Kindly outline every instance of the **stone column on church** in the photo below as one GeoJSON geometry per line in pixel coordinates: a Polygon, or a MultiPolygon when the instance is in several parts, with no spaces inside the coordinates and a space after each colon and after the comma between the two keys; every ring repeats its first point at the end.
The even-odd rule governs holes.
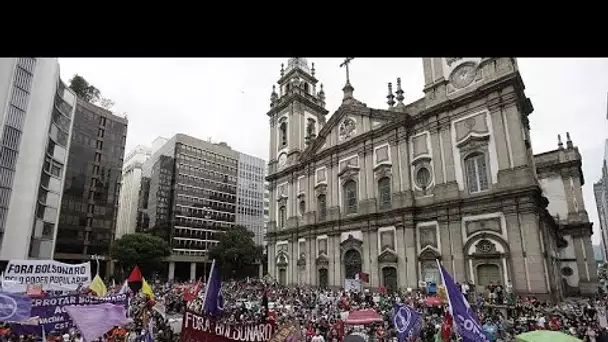
{"type": "Polygon", "coordinates": [[[362,234],[361,256],[362,260],[362,271],[366,273],[370,274],[370,278],[373,271],[370,263],[371,245],[370,230],[367,228],[363,228],[361,232],[362,234]]]}
{"type": "Polygon", "coordinates": [[[373,170],[374,166],[373,154],[373,150],[366,152],[365,156],[366,164],[366,168],[361,170],[365,173],[363,173],[363,177],[367,180],[365,180],[367,188],[366,195],[366,199],[371,199],[376,197],[375,187],[374,174],[373,170]]]}
{"type": "Polygon", "coordinates": [[[405,236],[405,249],[407,260],[406,266],[407,280],[407,287],[417,288],[418,284],[418,276],[417,267],[418,259],[415,235],[415,227],[413,222],[408,222],[406,221],[404,226],[405,236]]]}
{"type": "Polygon", "coordinates": [[[343,287],[343,279],[341,274],[342,266],[341,260],[340,239],[341,238],[340,234],[335,234],[337,235],[332,235],[332,242],[334,258],[334,268],[335,276],[334,281],[336,282],[332,285],[336,286],[343,287]]]}
{"type": "Polygon", "coordinates": [[[376,287],[380,285],[379,278],[380,272],[378,265],[378,233],[377,229],[374,229],[369,232],[370,236],[370,249],[369,258],[371,271],[370,274],[370,287],[376,287]]]}
{"type": "MultiPolygon", "coordinates": [[[[399,157],[398,159],[402,182],[400,190],[403,191],[411,190],[410,180],[409,173],[410,168],[409,157],[409,147],[407,139],[402,139],[399,143],[398,149],[399,157]]],[[[394,160],[393,164],[396,162],[394,160]]]]}
{"type": "Polygon", "coordinates": [[[340,281],[335,278],[340,275],[335,274],[336,253],[340,252],[333,249],[333,235],[327,235],[327,249],[326,254],[327,252],[328,266],[328,281],[330,286],[336,286],[335,284],[340,281]]]}
{"type": "Polygon", "coordinates": [[[367,180],[365,176],[364,176],[367,169],[366,167],[368,163],[368,161],[364,152],[363,154],[359,154],[359,160],[360,164],[359,166],[363,173],[360,172],[359,181],[359,201],[361,201],[365,200],[369,198],[369,195],[367,189],[367,180]]]}
{"type": "Polygon", "coordinates": [[[294,237],[289,240],[289,251],[291,255],[289,265],[290,274],[290,278],[287,284],[293,284],[295,285],[299,283],[299,278],[297,260],[298,260],[297,253],[297,238],[294,237]]]}
{"type": "Polygon", "coordinates": [[[396,250],[398,258],[398,265],[397,269],[398,285],[400,287],[408,287],[407,280],[406,253],[405,246],[404,228],[403,225],[397,225],[395,235],[396,233],[396,250]]]}
{"type": "Polygon", "coordinates": [[[275,248],[275,243],[273,240],[269,240],[268,243],[267,248],[268,268],[268,272],[270,276],[274,279],[277,279],[277,273],[275,268],[276,256],[275,248]]]}
{"type": "Polygon", "coordinates": [[[308,272],[308,285],[318,285],[316,278],[316,254],[317,256],[316,247],[316,237],[309,237],[307,241],[308,247],[308,258],[307,262],[308,272]]]}
{"type": "Polygon", "coordinates": [[[390,142],[389,145],[391,160],[392,168],[392,184],[391,189],[392,193],[396,192],[401,191],[401,179],[400,175],[401,169],[401,165],[399,162],[398,142],[390,142]]]}
{"type": "Polygon", "coordinates": [[[466,273],[465,261],[466,259],[463,249],[462,225],[461,218],[456,216],[450,216],[448,222],[448,228],[450,232],[451,242],[452,246],[453,260],[452,264],[453,264],[454,279],[460,282],[464,282],[469,278],[466,273]]]}

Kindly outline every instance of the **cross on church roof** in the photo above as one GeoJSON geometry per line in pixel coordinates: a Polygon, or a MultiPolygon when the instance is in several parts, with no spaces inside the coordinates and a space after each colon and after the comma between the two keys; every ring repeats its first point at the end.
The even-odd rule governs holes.
{"type": "Polygon", "coordinates": [[[340,64],[340,67],[345,67],[346,71],[346,84],[350,84],[349,77],[349,66],[350,62],[355,58],[346,58],[343,63],[340,64]]]}

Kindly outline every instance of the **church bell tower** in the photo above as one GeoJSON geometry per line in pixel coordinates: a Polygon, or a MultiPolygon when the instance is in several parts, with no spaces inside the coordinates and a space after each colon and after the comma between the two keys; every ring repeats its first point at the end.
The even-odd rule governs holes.
{"type": "Polygon", "coordinates": [[[270,147],[269,175],[278,172],[295,163],[299,156],[316,137],[326,121],[325,117],[328,112],[325,108],[325,96],[322,83],[317,90],[318,81],[315,77],[314,63],[309,67],[306,58],[290,58],[287,63],[287,68],[281,63],[280,77],[277,82],[278,86],[274,86],[271,95],[270,111],[266,114],[270,117],[271,134],[270,147]]]}

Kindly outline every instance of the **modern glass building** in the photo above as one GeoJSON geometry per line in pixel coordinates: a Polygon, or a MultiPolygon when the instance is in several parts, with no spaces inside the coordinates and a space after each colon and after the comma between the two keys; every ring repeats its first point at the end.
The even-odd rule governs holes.
{"type": "Polygon", "coordinates": [[[0,259],[4,262],[13,259],[52,259],[65,175],[65,167],[72,129],[76,98],[73,92],[66,88],[59,75],[59,65],[56,58],[2,58],[0,62],[0,128],[2,138],[0,148],[0,259]]]}
{"type": "Polygon", "coordinates": [[[138,230],[152,233],[167,238],[171,243],[172,254],[168,264],[168,278],[186,280],[205,276],[208,265],[208,252],[218,244],[219,235],[238,224],[248,225],[253,232],[256,228],[261,233],[263,229],[263,173],[264,161],[238,152],[232,149],[225,143],[213,143],[178,133],[161,146],[144,165],[140,194],[138,220],[138,230]]]}
{"type": "MultiPolygon", "coordinates": [[[[111,244],[115,235],[122,170],[128,122],[126,118],[118,116],[107,110],[78,98],[75,114],[65,181],[57,239],[55,250],[55,259],[67,262],[76,262],[90,259],[93,256],[98,256],[103,260],[108,260],[111,244]]],[[[111,268],[106,268],[106,261],[101,261],[101,273],[111,272],[111,268]]]]}

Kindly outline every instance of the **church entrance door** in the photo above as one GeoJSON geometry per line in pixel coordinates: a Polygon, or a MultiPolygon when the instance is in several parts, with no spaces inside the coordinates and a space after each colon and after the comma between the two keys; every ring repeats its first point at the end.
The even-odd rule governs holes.
{"type": "Polygon", "coordinates": [[[484,264],[477,266],[477,286],[478,284],[481,290],[485,291],[485,289],[490,283],[497,284],[502,283],[501,278],[500,269],[498,265],[494,264],[484,264]]]}
{"type": "Polygon", "coordinates": [[[280,269],[279,270],[279,284],[283,285],[285,286],[287,282],[286,280],[287,276],[286,269],[282,268],[280,269]]]}
{"type": "Polygon", "coordinates": [[[345,279],[355,279],[357,274],[362,271],[362,260],[361,255],[358,250],[353,249],[349,249],[344,255],[345,279]]]}
{"type": "Polygon", "coordinates": [[[397,283],[397,270],[393,267],[386,267],[382,269],[383,283],[383,284],[387,291],[387,293],[392,293],[396,291],[398,286],[397,283]]]}
{"type": "Polygon", "coordinates": [[[329,286],[328,275],[328,271],[326,268],[322,268],[318,270],[319,278],[319,286],[323,288],[327,288],[329,286]]]}

